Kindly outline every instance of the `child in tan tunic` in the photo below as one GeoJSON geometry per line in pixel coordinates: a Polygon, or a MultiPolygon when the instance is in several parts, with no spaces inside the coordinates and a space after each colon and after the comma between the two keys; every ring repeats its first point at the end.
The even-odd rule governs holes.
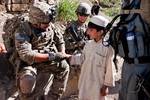
{"type": "MultiPolygon", "coordinates": [[[[81,57],[79,54],[74,56],[72,56],[71,62],[73,63],[77,62],[76,61],[80,61],[83,63],[81,63],[82,65],[81,72],[78,85],[79,91],[79,100],[106,100],[105,97],[107,94],[108,86],[114,86],[114,79],[113,75],[114,65],[112,59],[113,61],[113,50],[111,46],[109,46],[107,47],[102,44],[102,39],[104,35],[103,35],[105,28],[108,23],[108,20],[101,16],[96,15],[98,16],[93,16],[90,20],[88,24],[87,34],[88,34],[91,40],[85,45],[83,52],[81,55],[81,57]],[[76,60],[75,62],[75,58],[76,60]]],[[[79,62],[77,63],[80,64],[79,62]]]]}

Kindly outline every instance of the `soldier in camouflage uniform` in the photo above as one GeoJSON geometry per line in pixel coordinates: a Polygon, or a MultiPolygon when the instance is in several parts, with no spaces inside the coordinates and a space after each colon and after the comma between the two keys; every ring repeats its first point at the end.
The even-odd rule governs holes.
{"type": "Polygon", "coordinates": [[[87,27],[86,21],[88,17],[91,13],[91,7],[86,3],[80,3],[76,10],[76,14],[78,18],[75,22],[74,20],[70,22],[70,23],[67,27],[65,31],[64,38],[66,45],[66,51],[67,53],[71,53],[71,54],[75,52],[76,51],[80,51],[83,47],[84,44],[87,39],[86,34],[85,36],[85,32],[87,27]]]}
{"type": "Polygon", "coordinates": [[[22,14],[22,12],[24,13],[27,9],[28,7],[26,6],[29,6],[30,2],[29,0],[24,0],[23,2],[19,2],[17,3],[18,0],[13,0],[13,2],[10,2],[10,0],[3,0],[3,4],[5,4],[6,10],[6,12],[0,12],[0,18],[1,16],[0,25],[0,66],[1,64],[0,71],[0,95],[1,99],[0,100],[6,100],[15,90],[15,78],[14,71],[13,67],[6,57],[6,55],[8,48],[5,48],[4,41],[2,37],[3,34],[5,34],[3,30],[3,26],[7,19],[10,18],[11,18],[19,14],[22,14]],[[21,6],[14,6],[15,4],[21,6]],[[12,9],[8,9],[8,5],[10,8],[12,9]]]}
{"type": "Polygon", "coordinates": [[[6,12],[8,13],[2,13],[2,14],[0,13],[3,17],[2,16],[2,20],[0,20],[0,28],[1,26],[0,31],[0,54],[4,53],[8,52],[7,51],[3,42],[2,35],[3,34],[5,34],[5,32],[3,32],[3,28],[2,28],[7,19],[7,18],[11,18],[18,15],[23,15],[21,14],[27,13],[29,6],[36,2],[41,1],[41,2],[45,2],[49,4],[55,8],[52,9],[56,10],[57,2],[54,0],[12,0],[14,1],[10,0],[3,0],[5,1],[1,1],[5,6],[6,12]]]}
{"type": "MultiPolygon", "coordinates": [[[[89,5],[86,3],[80,3],[77,8],[75,12],[77,16],[77,20],[75,20],[71,21],[67,27],[66,28],[64,35],[65,44],[66,48],[66,52],[70,54],[78,53],[81,52],[85,43],[88,39],[86,35],[85,34],[87,26],[87,25],[86,21],[89,16],[91,13],[91,9],[90,5],[89,5]]],[[[77,92],[77,88],[78,80],[79,76],[80,68],[79,66],[71,66],[71,72],[70,70],[69,80],[68,82],[66,91],[64,95],[66,96],[70,96],[70,95],[78,93],[77,92]]]]}
{"type": "Polygon", "coordinates": [[[69,71],[69,67],[67,63],[64,59],[68,58],[71,56],[65,53],[65,49],[63,37],[61,33],[57,30],[51,22],[51,13],[49,10],[50,6],[46,3],[42,2],[38,2],[32,5],[29,12],[29,21],[24,22],[17,30],[15,34],[15,42],[16,50],[19,56],[20,57],[16,57],[18,63],[16,64],[18,68],[17,75],[17,80],[19,92],[19,98],[22,100],[34,100],[38,99],[39,100],[43,99],[48,100],[59,100],[61,96],[65,89],[67,80],[68,78],[69,71]]]}
{"type": "MultiPolygon", "coordinates": [[[[27,11],[29,7],[29,5],[34,3],[35,2],[39,2],[35,0],[12,0],[14,1],[8,0],[6,0],[2,3],[5,4],[6,10],[6,12],[2,12],[0,13],[2,18],[2,20],[0,20],[0,50],[0,66],[1,64],[0,75],[3,77],[0,77],[0,94],[1,100],[6,100],[6,98],[13,99],[11,98],[15,99],[15,97],[19,96],[17,95],[18,91],[15,90],[15,74],[13,71],[14,71],[14,68],[6,57],[7,53],[8,54],[7,50],[10,51],[9,49],[10,49],[9,45],[5,44],[5,46],[3,42],[7,41],[9,39],[5,38],[7,39],[5,40],[2,35],[5,35],[4,28],[2,28],[5,22],[9,19],[13,18],[15,16],[25,15],[25,16],[27,15],[27,11]],[[9,77],[8,75],[9,73],[9,77]],[[14,76],[13,78],[12,76],[13,76],[14,76]],[[13,96],[10,96],[11,95],[13,96]]],[[[54,0],[52,0],[48,2],[51,6],[56,4],[52,1],[54,0]]],[[[7,36],[7,33],[6,34],[7,36]]]]}

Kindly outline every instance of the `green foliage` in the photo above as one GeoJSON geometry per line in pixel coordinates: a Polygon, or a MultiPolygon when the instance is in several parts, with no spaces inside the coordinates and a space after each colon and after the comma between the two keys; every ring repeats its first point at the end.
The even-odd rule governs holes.
{"type": "MultiPolygon", "coordinates": [[[[75,11],[79,3],[78,4],[78,0],[60,0],[60,1],[58,5],[58,15],[57,19],[58,21],[62,21],[64,22],[69,21],[75,19],[76,19],[76,15],[75,11]]],[[[113,17],[120,13],[120,8],[121,0],[100,0],[101,3],[107,6],[107,7],[102,8],[102,12],[108,16],[111,17],[113,17]]],[[[94,0],[89,0],[92,1],[94,0]]]]}
{"type": "Polygon", "coordinates": [[[78,3],[76,0],[60,0],[58,7],[58,20],[63,21],[67,21],[72,20],[76,18],[76,14],[75,11],[77,7],[78,3]]]}

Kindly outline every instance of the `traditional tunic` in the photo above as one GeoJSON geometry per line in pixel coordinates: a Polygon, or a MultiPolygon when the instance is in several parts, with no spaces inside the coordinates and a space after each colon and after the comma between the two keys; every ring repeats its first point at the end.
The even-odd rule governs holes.
{"type": "Polygon", "coordinates": [[[113,73],[114,69],[115,68],[112,59],[113,61],[113,49],[110,47],[106,47],[103,45],[101,40],[97,42],[93,41],[95,40],[90,40],[85,46],[83,51],[84,59],[82,66],[81,73],[79,80],[78,89],[79,87],[79,100],[104,100],[104,97],[101,97],[100,94],[100,90],[102,86],[103,85],[110,86],[114,86],[114,77],[113,73]]]}

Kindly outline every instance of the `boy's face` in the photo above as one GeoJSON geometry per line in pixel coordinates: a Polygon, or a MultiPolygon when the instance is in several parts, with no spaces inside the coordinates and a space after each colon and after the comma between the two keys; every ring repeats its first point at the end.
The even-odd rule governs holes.
{"type": "Polygon", "coordinates": [[[97,30],[93,28],[87,28],[87,34],[89,35],[90,39],[95,39],[96,38],[98,34],[97,35],[97,30]]]}
{"type": "Polygon", "coordinates": [[[90,39],[95,39],[93,40],[99,41],[101,39],[101,35],[102,35],[101,31],[98,31],[94,28],[87,28],[87,35],[89,35],[90,39]]]}

